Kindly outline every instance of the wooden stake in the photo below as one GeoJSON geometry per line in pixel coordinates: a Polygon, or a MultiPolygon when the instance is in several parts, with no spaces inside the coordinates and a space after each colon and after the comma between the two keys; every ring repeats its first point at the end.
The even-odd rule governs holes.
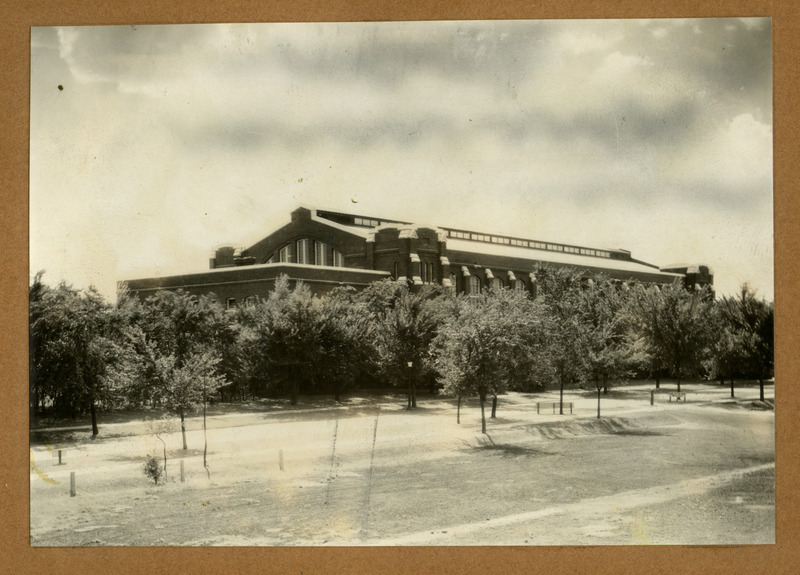
{"type": "Polygon", "coordinates": [[[180,459],[180,479],[181,483],[184,483],[185,479],[184,470],[184,460],[180,459]]]}
{"type": "Polygon", "coordinates": [[[70,473],[70,496],[72,497],[76,496],[76,475],[74,471],[70,473]]]}

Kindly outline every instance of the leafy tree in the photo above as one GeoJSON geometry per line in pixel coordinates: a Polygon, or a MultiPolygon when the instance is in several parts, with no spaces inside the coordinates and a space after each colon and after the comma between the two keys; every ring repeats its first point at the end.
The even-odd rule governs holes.
{"type": "Polygon", "coordinates": [[[77,412],[87,406],[91,414],[92,436],[98,436],[97,407],[99,402],[109,405],[113,402],[114,368],[117,363],[117,345],[110,335],[109,312],[110,306],[94,288],[79,292],[63,282],[53,289],[43,287],[39,272],[30,289],[30,314],[32,403],[34,407],[46,395],[58,406],[67,407],[75,418],[77,412]]]}
{"type": "Polygon", "coordinates": [[[547,320],[546,328],[548,343],[549,366],[547,370],[559,385],[559,413],[563,414],[563,398],[565,384],[571,381],[582,381],[586,376],[586,335],[581,316],[581,286],[582,272],[575,268],[540,265],[535,272],[538,299],[540,304],[545,309],[547,320]]]}
{"type": "Polygon", "coordinates": [[[320,300],[312,295],[307,285],[299,284],[291,291],[287,276],[281,276],[276,282],[275,288],[259,311],[261,315],[258,325],[259,341],[271,372],[289,388],[291,405],[297,405],[298,394],[302,386],[312,386],[313,369],[321,355],[320,338],[321,327],[320,316],[320,300]]]}
{"type": "Polygon", "coordinates": [[[601,391],[607,393],[609,383],[627,378],[637,360],[637,348],[629,335],[625,312],[625,294],[630,293],[622,290],[604,278],[596,278],[580,293],[580,305],[586,354],[585,363],[588,379],[592,381],[597,391],[597,417],[600,418],[601,391]]]}
{"type": "Polygon", "coordinates": [[[709,372],[719,379],[720,384],[724,385],[726,376],[729,380],[731,397],[735,397],[735,377],[741,374],[746,362],[745,351],[745,343],[742,333],[736,328],[736,317],[738,313],[737,299],[725,297],[715,302],[709,313],[709,328],[713,336],[708,340],[706,366],[709,372]]]}
{"type": "Polygon", "coordinates": [[[206,404],[209,399],[225,382],[225,377],[218,372],[218,365],[221,360],[219,337],[229,329],[229,323],[220,305],[213,298],[204,296],[197,297],[180,290],[158,292],[146,300],[138,317],[139,323],[131,328],[130,340],[139,352],[140,368],[140,381],[145,388],[155,381],[155,386],[148,390],[161,405],[180,418],[183,449],[188,449],[185,430],[185,417],[206,404]]]}
{"type": "Polygon", "coordinates": [[[481,411],[481,430],[486,434],[485,402],[489,395],[496,396],[503,393],[521,370],[525,370],[535,360],[541,335],[541,317],[534,312],[533,304],[521,293],[509,290],[499,290],[477,297],[459,297],[457,312],[445,322],[437,339],[437,367],[445,392],[459,397],[459,417],[460,413],[460,400],[463,396],[475,394],[479,396],[481,411]]]}
{"type": "Polygon", "coordinates": [[[741,349],[742,362],[746,370],[756,375],[759,381],[761,401],[764,401],[764,379],[771,377],[774,364],[774,307],[772,303],[758,298],[748,285],[743,284],[737,297],[724,297],[719,304],[741,349]]]}
{"type": "Polygon", "coordinates": [[[369,373],[371,367],[376,361],[376,348],[374,344],[377,334],[376,325],[368,311],[366,304],[356,298],[353,288],[342,287],[336,289],[322,300],[320,310],[320,354],[315,371],[315,377],[323,387],[332,391],[336,402],[341,401],[341,394],[355,383],[362,374],[369,373]]]}
{"type": "Polygon", "coordinates": [[[407,409],[416,408],[416,383],[426,374],[433,371],[433,359],[430,353],[430,347],[447,314],[446,301],[450,294],[449,290],[437,285],[426,285],[412,292],[406,285],[388,281],[375,282],[360,294],[359,300],[365,303],[367,312],[371,314],[377,330],[376,346],[386,375],[397,382],[405,381],[408,388],[407,409]],[[411,361],[411,370],[407,367],[411,361]]]}
{"type": "Polygon", "coordinates": [[[686,289],[680,281],[662,286],[637,286],[633,301],[633,308],[636,321],[636,328],[647,343],[648,352],[656,363],[668,366],[677,380],[677,390],[680,391],[682,377],[698,372],[703,354],[708,342],[711,302],[707,288],[691,291],[686,289]]]}

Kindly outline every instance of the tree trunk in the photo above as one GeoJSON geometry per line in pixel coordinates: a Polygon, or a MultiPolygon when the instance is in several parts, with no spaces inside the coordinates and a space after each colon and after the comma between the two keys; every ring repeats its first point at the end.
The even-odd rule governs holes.
{"type": "Polygon", "coordinates": [[[340,393],[338,389],[334,391],[334,400],[336,403],[340,403],[341,401],[340,397],[340,393]]]}
{"type": "Polygon", "coordinates": [[[734,398],[735,397],[734,392],[734,380],[733,376],[731,376],[730,381],[730,394],[731,398],[734,398]]]}
{"type": "Polygon", "coordinates": [[[461,395],[458,395],[457,408],[457,424],[460,424],[460,415],[461,399],[461,395]]]}
{"type": "Polygon", "coordinates": [[[162,444],[163,453],[164,465],[164,473],[165,481],[167,481],[167,460],[166,445],[163,439],[159,436],[157,431],[156,436],[162,444]]]}
{"type": "Polygon", "coordinates": [[[420,370],[420,362],[418,358],[417,358],[412,369],[412,391],[411,395],[412,403],[412,408],[417,408],[416,399],[416,392],[417,382],[419,378],[420,370]]]}
{"type": "Polygon", "coordinates": [[[187,442],[186,439],[185,416],[182,410],[180,416],[181,427],[182,439],[183,449],[184,451],[188,450],[187,442]]]}
{"type": "Polygon", "coordinates": [[[764,382],[763,378],[759,378],[760,394],[760,400],[764,402],[764,382]]]}
{"type": "Polygon", "coordinates": [[[298,398],[299,386],[298,375],[296,367],[291,368],[290,397],[290,404],[294,406],[298,404],[298,398]]]}
{"type": "Polygon", "coordinates": [[[601,416],[600,408],[601,404],[601,389],[599,386],[597,389],[597,418],[599,419],[601,416]]]}
{"type": "Polygon", "coordinates": [[[96,408],[94,398],[91,398],[90,401],[91,424],[92,426],[92,438],[95,438],[99,433],[97,423],[96,408]]]}
{"type": "Polygon", "coordinates": [[[560,393],[559,410],[559,414],[562,415],[564,414],[563,410],[563,406],[564,384],[564,377],[563,374],[560,378],[560,393]]]}
{"type": "Polygon", "coordinates": [[[493,395],[492,407],[491,414],[490,418],[496,418],[496,412],[498,399],[496,395],[493,395]]]}
{"type": "Polygon", "coordinates": [[[480,393],[481,422],[482,433],[486,434],[485,408],[484,406],[485,402],[485,395],[480,393]]]}
{"type": "Polygon", "coordinates": [[[210,478],[210,472],[207,465],[207,443],[206,410],[206,399],[204,396],[203,407],[203,423],[204,441],[203,464],[207,472],[208,477],[210,478]]]}

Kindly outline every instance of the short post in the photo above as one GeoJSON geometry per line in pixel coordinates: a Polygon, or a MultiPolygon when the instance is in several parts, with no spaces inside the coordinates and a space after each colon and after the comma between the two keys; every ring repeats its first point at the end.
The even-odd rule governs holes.
{"type": "Polygon", "coordinates": [[[654,405],[654,390],[651,390],[650,393],[650,404],[651,406],[654,405]]]}
{"type": "Polygon", "coordinates": [[[541,413],[540,412],[540,404],[538,401],[536,404],[537,410],[537,414],[541,413]]]}
{"type": "Polygon", "coordinates": [[[184,465],[184,461],[182,458],[180,461],[180,479],[181,483],[185,483],[184,465]]]}
{"type": "Polygon", "coordinates": [[[279,451],[279,467],[281,471],[284,471],[284,464],[283,451],[281,448],[279,451]]]}
{"type": "Polygon", "coordinates": [[[62,451],[60,448],[58,451],[58,465],[62,465],[62,451]]]}
{"type": "Polygon", "coordinates": [[[72,497],[76,496],[76,475],[74,471],[73,470],[70,474],[70,496],[72,497]]]}

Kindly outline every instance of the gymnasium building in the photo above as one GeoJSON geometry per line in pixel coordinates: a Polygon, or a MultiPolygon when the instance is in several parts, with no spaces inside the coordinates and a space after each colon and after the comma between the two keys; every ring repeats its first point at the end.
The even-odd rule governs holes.
{"type": "Polygon", "coordinates": [[[619,249],[601,249],[443,227],[432,227],[399,221],[303,207],[292,211],[290,222],[248,248],[220,247],[211,256],[208,270],[183,275],[127,280],[123,282],[129,291],[143,299],[160,289],[182,289],[194,295],[214,294],[229,309],[267,296],[279,275],[286,274],[292,283],[303,281],[314,293],[322,295],[341,285],[363,288],[371,282],[389,278],[415,286],[437,283],[454,288],[457,293],[475,294],[491,286],[536,292],[534,271],[540,263],[581,269],[587,279],[600,274],[619,282],[671,283],[680,278],[688,288],[713,286],[713,272],[706,265],[675,265],[660,267],[633,258],[630,251],[619,249]]]}

